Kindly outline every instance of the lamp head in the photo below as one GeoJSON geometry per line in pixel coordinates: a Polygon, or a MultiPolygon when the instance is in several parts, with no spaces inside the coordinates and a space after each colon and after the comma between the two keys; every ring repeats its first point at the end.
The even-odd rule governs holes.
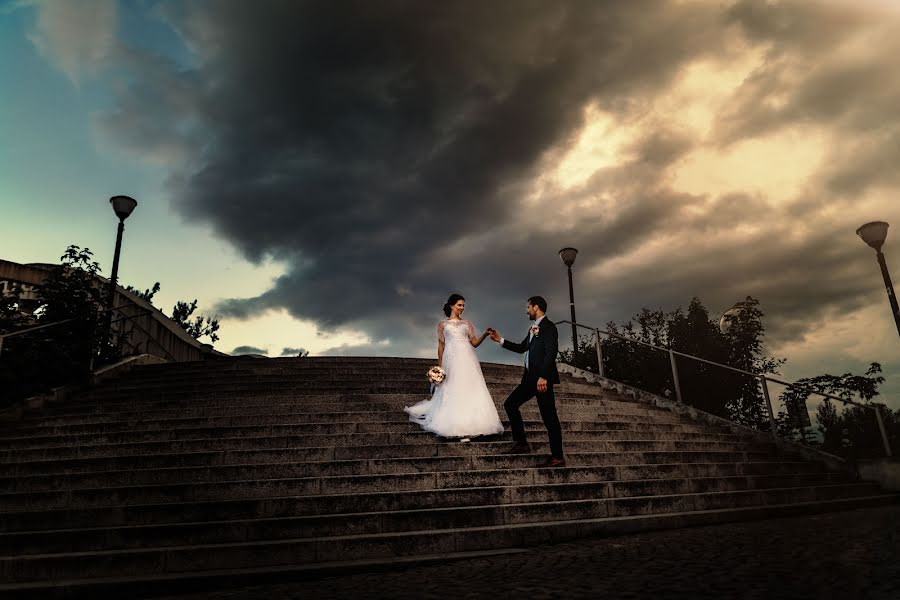
{"type": "Polygon", "coordinates": [[[566,265],[567,267],[571,267],[575,261],[578,251],[577,249],[569,247],[560,250],[559,254],[562,260],[566,265]]]}
{"type": "Polygon", "coordinates": [[[128,218],[137,205],[137,201],[131,197],[121,195],[117,196],[110,197],[110,202],[116,215],[123,221],[128,218]]]}
{"type": "Polygon", "coordinates": [[[733,321],[739,319],[741,314],[746,310],[747,306],[745,302],[741,301],[736,303],[729,309],[722,314],[719,321],[719,329],[722,334],[727,334],[733,325],[733,321]]]}
{"type": "Polygon", "coordinates": [[[865,224],[858,228],[856,232],[865,243],[879,252],[886,238],[887,232],[889,225],[885,222],[878,221],[865,224]]]}

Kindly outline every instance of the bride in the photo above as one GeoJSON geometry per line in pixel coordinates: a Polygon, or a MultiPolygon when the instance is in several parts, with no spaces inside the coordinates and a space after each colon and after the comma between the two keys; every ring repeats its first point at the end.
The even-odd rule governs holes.
{"type": "Polygon", "coordinates": [[[460,318],[465,309],[465,300],[460,294],[452,294],[444,306],[444,313],[448,318],[438,323],[438,363],[445,372],[445,379],[436,389],[432,397],[403,410],[409,414],[410,421],[420,424],[423,429],[444,437],[459,437],[498,434],[504,431],[492,398],[487,388],[475,350],[489,335],[489,330],[477,337],[472,323],[460,318]]]}

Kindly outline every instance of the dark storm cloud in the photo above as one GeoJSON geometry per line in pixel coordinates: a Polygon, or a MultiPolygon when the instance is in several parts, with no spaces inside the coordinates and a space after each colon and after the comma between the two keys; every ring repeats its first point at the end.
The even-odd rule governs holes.
{"type": "Polygon", "coordinates": [[[302,354],[309,353],[305,349],[301,348],[284,347],[280,355],[281,357],[290,356],[297,356],[302,354]]]}
{"type": "MultiPolygon", "coordinates": [[[[669,183],[672,167],[702,143],[722,147],[797,123],[822,122],[851,129],[879,121],[862,108],[866,78],[884,76],[889,54],[852,65],[823,61],[798,77],[795,70],[857,33],[867,19],[830,5],[799,2],[763,3],[578,2],[514,1],[480,2],[226,2],[170,5],[164,14],[195,54],[189,69],[132,51],[125,56],[140,76],[121,92],[116,108],[98,117],[98,125],[124,147],[167,165],[173,205],[189,221],[208,224],[255,262],[270,257],[284,262],[287,271],[263,295],[222,301],[218,313],[242,320],[281,307],[324,328],[347,326],[365,331],[372,343],[334,349],[334,353],[411,354],[433,347],[433,325],[449,292],[462,292],[477,326],[492,325],[513,333],[523,328],[522,306],[529,295],[545,294],[557,319],[568,317],[565,271],[555,252],[571,244],[581,250],[576,270],[580,318],[593,324],[628,317],[643,307],[685,305],[696,294],[716,311],[751,293],[775,308],[772,324],[796,336],[814,311],[856,307],[869,292],[853,291],[863,275],[843,237],[842,223],[829,223],[807,237],[795,237],[785,226],[767,230],[759,224],[780,223],[789,213],[756,195],[738,193],[717,197],[676,192],[669,183]],[[714,119],[713,139],[702,141],[664,123],[646,127],[629,148],[629,159],[599,170],[573,190],[546,189],[535,207],[524,201],[549,154],[572,146],[590,102],[623,121],[668,91],[686,65],[698,60],[722,60],[736,36],[753,48],[766,48],[767,60],[737,88],[725,111],[714,119]],[[643,262],[615,264],[662,240],[667,240],[643,262]],[[728,234],[749,227],[757,233],[728,241],[728,234]],[[819,269],[835,274],[832,278],[811,277],[819,269]]],[[[859,190],[886,176],[871,165],[882,144],[863,140],[851,150],[829,154],[831,169],[816,178],[824,192],[859,190]]],[[[887,115],[900,109],[888,91],[875,96],[887,115]]]]}
{"type": "MultiPolygon", "coordinates": [[[[722,33],[719,14],[703,7],[677,7],[661,2],[515,2],[315,2],[215,3],[215,7],[172,5],[166,15],[198,58],[193,70],[166,69],[164,61],[132,58],[145,77],[124,93],[116,110],[100,117],[100,125],[126,147],[155,155],[178,152],[169,186],[177,209],[190,221],[208,222],[253,261],[271,257],[287,261],[288,271],[269,291],[256,298],[227,300],[218,308],[223,315],[243,319],[270,308],[287,307],[293,315],[331,326],[360,323],[376,339],[433,320],[447,290],[490,279],[511,269],[504,279],[534,278],[534,268],[517,268],[508,260],[472,262],[422,274],[423,259],[467,234],[508,222],[517,206],[503,194],[530,177],[541,155],[555,145],[564,144],[583,123],[583,106],[594,100],[614,111],[632,95],[662,90],[685,62],[715,50],[722,33]]],[[[515,239],[497,241],[515,255],[554,254],[565,241],[556,236],[535,247],[515,239]]],[[[683,151],[685,140],[669,136],[655,144],[649,160],[663,161],[683,151]]],[[[497,307],[519,297],[497,290],[497,307]]]]}
{"type": "Polygon", "coordinates": [[[263,349],[251,346],[239,346],[230,352],[231,355],[252,354],[268,355],[268,350],[263,349]]]}

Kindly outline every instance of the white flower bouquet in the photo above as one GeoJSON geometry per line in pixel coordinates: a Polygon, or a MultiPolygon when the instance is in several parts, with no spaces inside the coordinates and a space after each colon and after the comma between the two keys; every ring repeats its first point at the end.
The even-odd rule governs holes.
{"type": "Polygon", "coordinates": [[[433,366],[427,373],[427,377],[430,381],[436,385],[440,385],[440,383],[444,380],[446,375],[444,370],[439,366],[433,366]]]}

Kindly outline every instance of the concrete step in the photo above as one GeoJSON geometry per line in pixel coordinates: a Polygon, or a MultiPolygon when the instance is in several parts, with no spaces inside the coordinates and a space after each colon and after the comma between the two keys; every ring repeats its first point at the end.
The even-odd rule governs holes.
{"type": "MultiPolygon", "coordinates": [[[[434,529],[375,534],[330,536],[217,544],[198,544],[153,548],[38,554],[0,557],[0,570],[8,582],[43,581],[50,576],[56,579],[88,577],[141,575],[239,567],[323,562],[393,556],[404,556],[483,549],[551,541],[583,535],[585,524],[594,521],[579,514],[574,520],[561,513],[559,520],[516,522],[515,508],[506,507],[502,525],[434,529]]],[[[673,496],[658,496],[645,499],[616,499],[606,504],[615,514],[595,514],[594,519],[663,513],[679,513],[717,509],[726,501],[729,508],[750,506],[782,505],[797,502],[819,502],[854,497],[879,497],[875,494],[863,496],[864,486],[837,485],[673,496]]],[[[547,510],[562,511],[565,506],[554,502],[547,510]]],[[[444,517],[443,522],[453,521],[453,517],[444,517]]]]}
{"type": "MultiPolygon", "coordinates": [[[[290,452],[324,449],[333,451],[337,459],[341,453],[348,453],[360,458],[369,456],[368,452],[390,452],[392,456],[421,456],[463,453],[488,453],[499,452],[509,445],[511,438],[509,433],[472,439],[471,443],[462,444],[445,441],[425,431],[405,433],[309,434],[293,436],[245,436],[83,445],[63,445],[43,447],[6,449],[0,452],[0,458],[5,463],[11,463],[93,457],[139,455],[155,455],[176,452],[184,453],[223,450],[282,450],[290,452]]],[[[612,440],[595,431],[571,431],[564,445],[570,449],[587,449],[611,452],[636,451],[774,451],[774,444],[762,441],[746,441],[741,438],[722,441],[696,441],[648,439],[612,440]]],[[[540,442],[545,436],[534,436],[540,442]]]]}
{"type": "MultiPolygon", "coordinates": [[[[832,479],[830,474],[724,478],[713,481],[690,479],[671,481],[663,485],[656,481],[615,482],[609,487],[609,497],[553,503],[505,504],[444,508],[225,520],[217,521],[44,530],[0,534],[0,556],[73,552],[203,544],[212,544],[340,535],[350,531],[359,534],[389,533],[446,527],[458,528],[559,520],[561,508],[568,518],[593,518],[599,515],[611,515],[644,507],[653,512],[654,504],[636,504],[634,500],[641,491],[652,487],[660,495],[766,490],[777,488],[800,488],[847,485],[832,479]]],[[[857,488],[858,492],[865,493],[868,488],[857,488]]]]}
{"type": "MultiPolygon", "coordinates": [[[[54,491],[84,488],[116,487],[239,480],[393,474],[535,468],[540,464],[537,457],[517,454],[514,461],[487,460],[488,457],[470,456],[430,457],[418,459],[353,460],[341,461],[274,463],[86,471],[79,473],[56,472],[0,477],[0,493],[54,491]]],[[[765,463],[706,463],[626,466],[607,465],[617,470],[615,479],[698,477],[800,473],[825,473],[822,463],[785,462],[765,463]]],[[[577,453],[570,456],[568,463],[571,467],[602,466],[606,453],[577,453]]]]}
{"type": "MultiPolygon", "coordinates": [[[[264,409],[290,409],[306,411],[311,407],[336,409],[343,406],[348,410],[401,410],[405,406],[413,405],[428,398],[423,394],[404,394],[382,395],[371,394],[354,396],[322,395],[239,397],[224,399],[146,400],[123,403],[91,402],[68,403],[50,408],[43,416],[70,416],[90,414],[102,414],[141,411],[179,410],[189,407],[195,411],[205,410],[209,411],[259,408],[264,409]]],[[[667,412],[661,409],[634,402],[623,402],[601,397],[575,396],[557,397],[557,407],[589,407],[626,414],[645,414],[649,411],[667,412]]],[[[502,413],[505,396],[494,399],[494,407],[502,413]]]]}
{"type": "MultiPolygon", "coordinates": [[[[557,483],[537,485],[506,486],[494,484],[480,487],[393,491],[322,495],[296,495],[234,499],[221,499],[122,504],[115,506],[55,508],[35,507],[0,514],[0,532],[21,532],[71,528],[98,527],[271,517],[321,515],[392,510],[413,510],[517,502],[542,502],[647,495],[647,489],[664,489],[668,486],[676,486],[665,479],[643,480],[638,477],[675,470],[671,467],[654,469],[654,465],[614,466],[612,474],[632,478],[602,482],[557,483]]],[[[769,477],[799,476],[813,478],[823,472],[777,473],[778,469],[751,469],[741,475],[720,475],[730,471],[731,467],[708,467],[698,464],[681,472],[691,476],[694,492],[724,490],[724,483],[713,480],[729,478],[733,481],[754,476],[769,477]],[[700,482],[707,486],[699,489],[700,482]]],[[[840,475],[829,474],[829,482],[844,483],[840,475]]]]}
{"type": "MultiPolygon", "coordinates": [[[[123,378],[0,427],[0,594],[62,595],[117,590],[120,598],[148,592],[147,582],[221,581],[272,574],[441,555],[500,551],[584,534],[767,516],[800,509],[805,512],[896,501],[873,484],[861,483],[732,426],[714,425],[666,411],[567,376],[556,390],[569,466],[559,469],[540,468],[550,449],[536,402],[523,409],[534,454],[509,455],[510,433],[478,438],[466,443],[435,437],[409,422],[402,408],[428,396],[424,373],[434,359],[341,359],[237,359],[135,368],[123,378]]],[[[484,364],[483,369],[498,408],[523,374],[521,367],[484,364]]]]}
{"type": "MultiPolygon", "coordinates": [[[[396,373],[380,374],[349,373],[344,374],[331,373],[320,375],[315,374],[303,375],[279,376],[256,375],[248,377],[215,376],[208,378],[161,379],[141,381],[125,380],[85,391],[85,397],[110,397],[120,395],[166,392],[179,393],[184,392],[197,393],[226,391],[230,388],[246,391],[253,391],[257,389],[280,388],[329,387],[342,386],[348,389],[369,385],[399,387],[430,388],[431,383],[424,373],[408,374],[396,373]]],[[[486,374],[483,379],[488,386],[505,387],[519,385],[522,378],[521,373],[513,374],[486,374]]],[[[554,386],[558,389],[566,388],[582,389],[593,385],[582,379],[565,376],[554,386]]]]}
{"type": "MultiPolygon", "coordinates": [[[[71,436],[93,436],[131,434],[138,436],[145,432],[172,432],[172,435],[190,437],[190,432],[204,432],[216,430],[223,434],[230,432],[253,434],[251,433],[365,433],[415,431],[421,429],[418,425],[410,422],[405,414],[384,415],[383,420],[363,422],[357,421],[329,421],[315,422],[274,419],[264,415],[262,419],[253,418],[235,419],[230,417],[208,418],[199,417],[180,419],[143,421],[123,421],[103,423],[48,426],[33,426],[4,430],[0,436],[0,448],[4,443],[27,439],[43,440],[71,436]]],[[[682,423],[660,423],[631,421],[561,420],[562,431],[571,431],[595,429],[622,432],[630,431],[653,432],[663,439],[680,434],[731,434],[731,430],[723,427],[718,428],[682,423]]],[[[534,419],[523,421],[527,431],[543,431],[544,427],[541,421],[534,419]]],[[[500,419],[506,428],[510,425],[507,420],[500,419]]]]}
{"type": "MultiPolygon", "coordinates": [[[[515,550],[464,551],[454,549],[470,546],[459,534],[453,543],[454,551],[410,556],[384,556],[358,561],[326,561],[228,569],[219,568],[125,577],[89,577],[81,575],[76,578],[20,583],[0,584],[0,591],[4,598],[53,598],[142,597],[171,594],[172,589],[194,592],[237,588],[268,582],[302,580],[311,576],[342,575],[375,569],[446,563],[451,560],[462,560],[487,556],[500,557],[506,552],[519,552],[515,550]]],[[[526,524],[494,527],[494,531],[504,527],[508,529],[508,547],[564,542],[580,537],[615,536],[643,531],[687,527],[701,525],[802,515],[884,505],[896,501],[894,496],[879,495],[871,497],[674,513],[526,524]]],[[[482,527],[472,537],[488,535],[482,527]]]]}
{"type": "MultiPolygon", "coordinates": [[[[44,416],[22,419],[22,427],[36,426],[40,427],[106,423],[120,421],[149,421],[190,418],[212,419],[229,416],[242,422],[248,418],[269,418],[276,422],[288,419],[294,420],[305,419],[311,422],[321,422],[336,418],[355,421],[382,421],[387,417],[400,421],[409,419],[400,406],[392,409],[350,410],[344,405],[335,404],[326,406],[292,407],[279,407],[266,410],[262,407],[232,407],[210,410],[187,407],[180,409],[141,411],[126,411],[110,413],[92,413],[44,416]]],[[[559,404],[557,408],[560,420],[588,420],[631,421],[640,420],[657,423],[689,423],[689,419],[664,410],[653,410],[625,412],[612,408],[559,404]]],[[[534,420],[541,417],[535,402],[522,406],[521,413],[524,419],[534,420]]],[[[498,409],[498,415],[504,414],[498,409]]]]}
{"type": "MultiPolygon", "coordinates": [[[[118,394],[107,397],[86,397],[48,408],[55,410],[64,408],[101,407],[105,409],[126,408],[137,406],[173,406],[178,407],[202,403],[208,405],[240,403],[244,400],[257,403],[276,402],[287,402],[294,403],[326,401],[337,402],[360,401],[375,401],[394,398],[398,402],[416,402],[431,397],[428,387],[371,389],[365,388],[351,389],[336,386],[328,388],[301,388],[269,389],[260,387],[244,391],[231,388],[218,392],[180,392],[129,394],[118,394]]],[[[638,404],[632,398],[623,399],[605,390],[597,389],[589,391],[565,387],[555,390],[556,402],[579,399],[595,401],[600,400],[628,405],[638,404]]],[[[487,386],[496,404],[502,404],[516,386],[487,386]]]]}
{"type": "MultiPolygon", "coordinates": [[[[422,431],[418,425],[408,422],[390,422],[371,427],[375,424],[348,423],[249,426],[217,427],[206,427],[186,429],[163,429],[109,432],[95,434],[51,435],[10,438],[0,438],[0,450],[85,446],[137,442],[149,442],[208,439],[216,438],[225,439],[267,437],[286,437],[328,435],[348,436],[418,434],[422,431]]],[[[677,431],[645,431],[639,436],[633,431],[594,429],[594,423],[582,422],[565,422],[566,439],[576,441],[583,438],[587,434],[607,440],[625,440],[629,439],[671,441],[741,441],[746,439],[733,433],[691,432],[677,431]]],[[[525,430],[540,433],[545,429],[532,421],[525,430]]],[[[508,439],[510,435],[503,435],[502,439],[508,439]]]]}
{"type": "MultiPolygon", "coordinates": [[[[263,479],[259,478],[204,482],[185,482],[123,486],[107,485],[94,488],[57,489],[52,491],[13,492],[0,494],[0,511],[14,512],[39,508],[75,508],[154,503],[273,497],[371,493],[376,492],[447,489],[469,487],[543,485],[561,483],[606,482],[614,477],[615,469],[611,466],[585,466],[556,469],[543,469],[537,468],[423,472],[395,474],[355,475],[263,479]]],[[[677,487],[677,479],[655,479],[650,488],[642,488],[645,494],[672,493],[686,493],[685,488],[677,487]]],[[[742,487],[727,487],[724,489],[743,489],[748,487],[747,477],[734,477],[742,487]]],[[[726,478],[709,478],[710,482],[720,479],[724,482],[726,478]]]]}
{"type": "MultiPolygon", "coordinates": [[[[151,455],[135,455],[88,457],[0,463],[0,476],[15,477],[55,473],[83,473],[113,470],[191,467],[207,467],[227,465],[283,464],[287,463],[365,461],[375,464],[381,460],[419,460],[469,458],[489,463],[528,460],[537,464],[545,459],[549,447],[546,442],[533,440],[531,445],[535,453],[531,455],[500,455],[496,448],[507,449],[509,444],[498,444],[487,450],[483,444],[462,444],[468,452],[462,452],[449,446],[447,450],[418,446],[411,447],[426,450],[417,456],[406,455],[379,447],[366,456],[366,450],[350,452],[332,448],[277,449],[191,452],[174,452],[151,455]]],[[[784,462],[785,456],[766,452],[710,452],[696,451],[610,452],[598,451],[593,445],[577,443],[577,447],[567,446],[567,462],[583,455],[590,455],[596,464],[662,464],[684,462],[784,462]]]]}
{"type": "MultiPolygon", "coordinates": [[[[314,385],[354,384],[375,382],[414,383],[429,385],[429,381],[425,372],[373,372],[369,373],[324,371],[320,373],[304,373],[276,375],[221,376],[154,379],[150,378],[142,380],[129,378],[103,390],[123,392],[162,389],[195,391],[223,389],[230,385],[240,388],[314,385]]],[[[518,384],[522,377],[522,373],[484,373],[484,379],[489,384],[518,384]]],[[[580,382],[571,378],[561,379],[562,384],[588,385],[583,381],[580,382]]],[[[104,391],[99,389],[95,394],[104,391]]]]}
{"type": "MultiPolygon", "coordinates": [[[[400,359],[376,358],[368,361],[356,360],[337,361],[318,357],[305,362],[297,361],[292,362],[279,359],[270,359],[264,362],[248,362],[238,363],[233,361],[213,362],[175,363],[142,366],[133,370],[129,378],[144,379],[216,376],[227,376],[233,374],[275,375],[310,372],[314,373],[355,372],[363,372],[375,374],[389,372],[412,372],[422,374],[437,363],[437,358],[421,359],[398,358],[400,359]]],[[[482,362],[480,367],[484,373],[515,373],[521,375],[523,366],[510,364],[482,362]]]]}

